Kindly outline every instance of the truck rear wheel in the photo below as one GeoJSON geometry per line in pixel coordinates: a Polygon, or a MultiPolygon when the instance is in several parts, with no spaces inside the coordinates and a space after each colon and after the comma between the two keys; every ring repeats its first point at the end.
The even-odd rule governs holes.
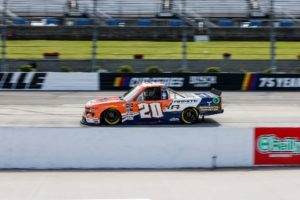
{"type": "Polygon", "coordinates": [[[197,109],[195,108],[188,108],[183,111],[182,110],[181,117],[181,121],[186,124],[192,124],[197,122],[199,117],[199,113],[197,109]]]}

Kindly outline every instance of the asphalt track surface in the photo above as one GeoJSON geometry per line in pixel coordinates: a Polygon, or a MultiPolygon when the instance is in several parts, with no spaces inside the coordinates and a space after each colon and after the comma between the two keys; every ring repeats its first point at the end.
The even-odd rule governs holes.
{"type": "Polygon", "coordinates": [[[260,169],[220,170],[204,170],[150,171],[129,170],[125,171],[45,171],[4,171],[0,172],[0,200],[75,200],[126,199],[135,200],[139,199],[148,200],[295,200],[299,199],[300,193],[299,187],[300,183],[300,170],[296,168],[284,169],[260,169]]]}
{"type": "MultiPolygon", "coordinates": [[[[116,96],[120,96],[124,92],[0,92],[0,127],[78,127],[87,128],[79,123],[84,107],[85,103],[89,100],[101,97],[116,96]]],[[[211,116],[206,118],[205,122],[198,123],[190,126],[199,127],[264,127],[268,126],[277,127],[300,127],[300,92],[223,92],[223,107],[226,111],[222,114],[211,116]]],[[[164,126],[166,127],[187,126],[179,124],[177,125],[144,125],[142,126],[160,127],[164,126]]]]}
{"type": "MultiPolygon", "coordinates": [[[[262,199],[283,200],[299,199],[300,172],[299,168],[272,168],[197,170],[113,170],[75,171],[0,171],[0,200],[96,200],[105,199],[114,200],[118,199],[127,200],[237,200],[258,200],[262,199]]],[[[120,96],[121,92],[0,92],[0,127],[67,127],[90,128],[86,126],[81,126],[79,122],[86,101],[96,98],[110,96],[120,96]]],[[[265,126],[280,127],[300,127],[300,92],[223,92],[223,105],[225,113],[209,117],[203,122],[191,126],[196,128],[207,127],[261,127],[265,126]]],[[[174,125],[150,125],[154,128],[164,126],[173,128],[174,125]]],[[[174,126],[187,126],[178,124],[174,126]]],[[[133,126],[124,126],[128,128],[133,126]]]]}

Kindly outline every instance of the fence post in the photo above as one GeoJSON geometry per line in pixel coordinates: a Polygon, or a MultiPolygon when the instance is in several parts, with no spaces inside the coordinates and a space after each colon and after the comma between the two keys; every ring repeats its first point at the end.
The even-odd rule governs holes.
{"type": "Polygon", "coordinates": [[[274,27],[274,0],[271,0],[270,6],[270,48],[271,58],[270,62],[272,73],[275,73],[277,71],[276,60],[276,35],[274,27]]]}
{"type": "Polygon", "coordinates": [[[97,4],[97,0],[93,0],[93,29],[92,46],[92,63],[91,70],[93,73],[96,69],[97,65],[97,49],[98,33],[98,29],[97,31],[98,26],[96,12],[97,4]]]}
{"type": "Polygon", "coordinates": [[[8,71],[8,67],[6,57],[7,51],[6,53],[7,47],[6,43],[7,37],[7,31],[6,18],[7,4],[7,0],[4,0],[3,2],[2,25],[3,23],[2,32],[2,38],[1,36],[2,42],[2,46],[1,44],[2,51],[1,56],[2,54],[2,59],[1,66],[2,64],[1,71],[3,72],[8,71]]]}
{"type": "Polygon", "coordinates": [[[187,41],[187,32],[185,24],[186,22],[186,0],[182,0],[182,16],[183,20],[182,27],[182,69],[183,71],[187,71],[187,41]]]}

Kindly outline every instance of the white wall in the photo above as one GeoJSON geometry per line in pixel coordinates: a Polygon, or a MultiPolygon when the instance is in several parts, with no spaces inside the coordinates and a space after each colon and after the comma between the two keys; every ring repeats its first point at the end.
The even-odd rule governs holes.
{"type": "Polygon", "coordinates": [[[72,72],[68,73],[56,72],[37,72],[39,73],[31,72],[29,73],[13,72],[5,73],[0,73],[0,90],[16,90],[20,91],[29,90],[47,90],[62,91],[60,90],[67,91],[77,90],[92,91],[99,91],[99,73],[94,73],[72,72]],[[34,78],[36,75],[40,75],[43,74],[43,76],[39,77],[39,81],[37,84],[41,87],[31,87],[34,82],[35,84],[34,78]],[[19,81],[25,86],[21,88],[17,87],[19,81]],[[5,82],[9,83],[11,86],[7,88],[9,86],[3,87],[5,82]],[[20,79],[24,74],[25,76],[24,80],[20,79]]]}
{"type": "Polygon", "coordinates": [[[53,90],[57,91],[62,90],[69,90],[67,91],[76,90],[88,90],[86,91],[93,90],[99,90],[99,83],[98,78],[99,74],[97,73],[84,73],[78,72],[66,73],[52,72],[48,72],[45,81],[44,85],[43,90],[53,90]]]}
{"type": "Polygon", "coordinates": [[[216,146],[215,150],[215,154],[218,156],[217,161],[217,166],[228,167],[237,166],[244,167],[253,166],[254,154],[254,128],[217,128],[213,131],[216,131],[217,135],[214,141],[216,146]]]}
{"type": "Polygon", "coordinates": [[[68,128],[0,128],[0,168],[37,168],[41,169],[58,168],[180,168],[201,167],[208,168],[213,166],[222,167],[253,166],[253,129],[239,128],[210,128],[178,127],[155,127],[151,128],[141,127],[118,127],[112,128],[108,127],[68,128]],[[212,157],[216,155],[216,160],[215,165],[212,157]]]}

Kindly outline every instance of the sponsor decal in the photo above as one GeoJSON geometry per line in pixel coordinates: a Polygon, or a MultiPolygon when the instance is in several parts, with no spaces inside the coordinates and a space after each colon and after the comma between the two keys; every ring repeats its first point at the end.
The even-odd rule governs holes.
{"type": "Polygon", "coordinates": [[[211,107],[212,101],[208,101],[205,103],[207,103],[209,107],[211,107]]]}
{"type": "Polygon", "coordinates": [[[190,76],[189,79],[189,84],[193,85],[195,87],[211,87],[211,85],[216,84],[217,84],[217,77],[215,76],[190,76]]]}
{"type": "Polygon", "coordinates": [[[300,128],[256,128],[255,131],[255,165],[287,165],[300,164],[300,128]]]}
{"type": "Polygon", "coordinates": [[[187,103],[197,103],[198,101],[199,100],[195,100],[189,99],[191,100],[175,100],[174,103],[184,103],[182,104],[187,103]]]}
{"type": "Polygon", "coordinates": [[[199,107],[201,112],[218,111],[219,111],[219,106],[210,106],[210,104],[207,106],[201,106],[199,107]]]}
{"type": "Polygon", "coordinates": [[[125,116],[126,114],[126,119],[129,120],[134,120],[134,119],[133,104],[129,102],[125,104],[126,111],[125,116]]]}
{"type": "Polygon", "coordinates": [[[139,84],[145,82],[152,82],[163,83],[167,86],[165,87],[183,87],[184,83],[184,77],[116,77],[113,84],[114,87],[134,87],[139,84]]]}
{"type": "Polygon", "coordinates": [[[169,121],[172,122],[177,122],[181,120],[178,118],[172,117],[174,118],[170,118],[169,121]]]}
{"type": "Polygon", "coordinates": [[[172,110],[179,110],[180,109],[180,105],[171,105],[167,107],[169,108],[167,109],[172,110]]]}
{"type": "Polygon", "coordinates": [[[27,90],[34,89],[42,89],[43,85],[46,75],[46,73],[0,73],[0,89],[8,90],[11,89],[21,89],[19,90],[25,89],[29,89],[27,90]]]}
{"type": "Polygon", "coordinates": [[[213,98],[213,103],[215,104],[219,104],[220,102],[220,98],[218,96],[217,98],[213,98]]]}

